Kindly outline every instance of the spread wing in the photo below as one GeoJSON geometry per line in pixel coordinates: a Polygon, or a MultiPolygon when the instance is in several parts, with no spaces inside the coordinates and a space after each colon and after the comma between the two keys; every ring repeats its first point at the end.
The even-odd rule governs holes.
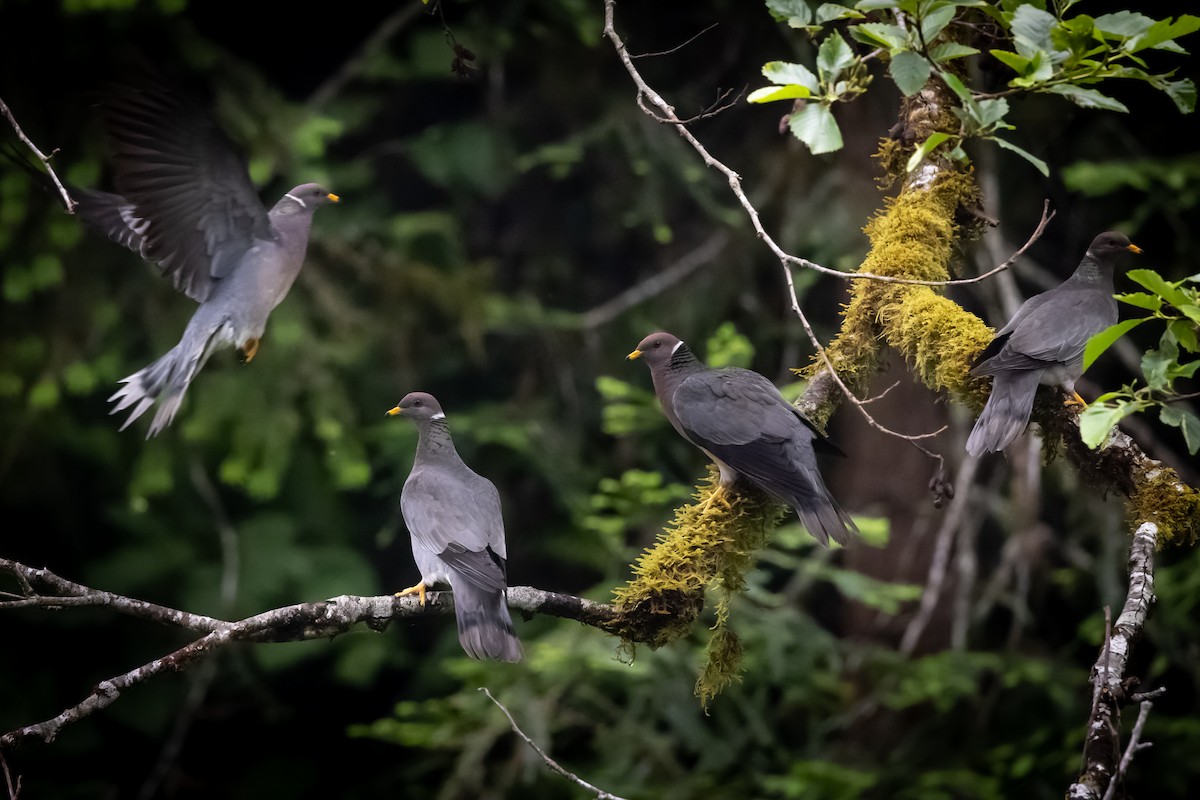
{"type": "Polygon", "coordinates": [[[176,288],[201,303],[209,296],[214,281],[229,274],[256,239],[275,239],[272,226],[251,182],[244,161],[225,134],[206,113],[163,84],[148,78],[143,89],[124,88],[111,90],[101,105],[113,149],[116,188],[130,208],[119,214],[126,227],[140,236],[139,252],[170,276],[176,288]]]}
{"type": "Polygon", "coordinates": [[[476,586],[494,590],[504,590],[506,552],[502,515],[498,491],[490,481],[474,473],[458,474],[431,468],[417,468],[410,474],[401,496],[401,509],[415,546],[436,554],[448,565],[476,586]]]}

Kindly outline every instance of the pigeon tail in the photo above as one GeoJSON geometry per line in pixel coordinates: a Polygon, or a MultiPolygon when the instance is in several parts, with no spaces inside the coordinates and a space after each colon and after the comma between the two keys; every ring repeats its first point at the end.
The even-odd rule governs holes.
{"type": "Polygon", "coordinates": [[[1000,452],[1027,428],[1042,370],[1031,370],[1021,372],[1001,373],[994,376],[991,394],[967,441],[966,450],[973,456],[979,456],[986,452],[1000,452]]]}
{"type": "Polygon", "coordinates": [[[819,475],[814,472],[820,493],[813,495],[793,499],[790,503],[805,529],[823,546],[827,547],[830,539],[843,546],[847,546],[858,537],[859,531],[851,516],[840,507],[829,493],[819,475]]]}
{"type": "Polygon", "coordinates": [[[504,592],[476,586],[464,579],[454,581],[453,590],[459,641],[465,652],[471,657],[477,659],[490,659],[513,663],[522,660],[523,649],[515,633],[504,592]]]}
{"type": "Polygon", "coordinates": [[[129,416],[119,429],[125,430],[157,401],[160,403],[145,438],[150,439],[170,425],[181,405],[187,389],[202,363],[208,337],[197,340],[185,335],[183,340],[160,358],[141,370],[121,380],[122,387],[107,400],[116,404],[108,413],[115,414],[132,407],[129,416]]]}

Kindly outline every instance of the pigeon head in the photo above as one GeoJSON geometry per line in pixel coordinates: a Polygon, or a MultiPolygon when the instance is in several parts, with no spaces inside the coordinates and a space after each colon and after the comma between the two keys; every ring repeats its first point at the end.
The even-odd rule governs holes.
{"type": "Polygon", "coordinates": [[[1139,254],[1143,251],[1136,245],[1131,243],[1130,239],[1125,234],[1115,231],[1108,231],[1097,235],[1088,248],[1087,254],[1097,260],[1104,261],[1120,260],[1116,257],[1123,256],[1128,253],[1139,254]]]}
{"type": "Polygon", "coordinates": [[[318,207],[330,202],[335,203],[340,201],[339,196],[330,192],[321,185],[314,183],[306,183],[295,187],[285,194],[283,198],[292,200],[296,207],[294,211],[304,210],[310,213],[318,207]]]}
{"type": "Polygon", "coordinates": [[[684,344],[682,340],[672,334],[665,332],[657,332],[649,335],[640,342],[636,349],[627,356],[627,360],[642,358],[651,369],[670,363],[672,355],[684,344]]]}
{"type": "Polygon", "coordinates": [[[444,419],[445,415],[438,401],[430,394],[423,392],[413,392],[408,394],[400,401],[398,405],[387,412],[388,416],[400,415],[421,422],[433,420],[444,419]]]}

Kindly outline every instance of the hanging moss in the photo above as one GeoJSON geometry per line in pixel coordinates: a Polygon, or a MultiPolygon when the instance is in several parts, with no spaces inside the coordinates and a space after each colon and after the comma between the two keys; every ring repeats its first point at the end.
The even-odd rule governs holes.
{"type": "Polygon", "coordinates": [[[1128,510],[1132,531],[1145,522],[1152,522],[1158,525],[1158,547],[1168,544],[1183,545],[1194,545],[1200,538],[1200,492],[1182,482],[1174,471],[1165,467],[1147,471],[1141,478],[1128,502],[1128,510]]]}
{"type": "Polygon", "coordinates": [[[726,495],[728,504],[716,502],[706,509],[701,509],[716,487],[718,475],[716,467],[710,467],[707,482],[700,487],[696,503],[677,508],[673,522],[659,534],[654,545],[642,554],[633,566],[634,577],[627,585],[614,590],[614,601],[623,618],[614,631],[624,639],[627,652],[636,641],[656,648],[682,637],[691,629],[703,606],[705,589],[715,580],[728,591],[740,591],[744,586],[744,574],[753,566],[755,552],[765,544],[769,533],[782,514],[782,508],[757,491],[737,487],[726,495]]]}

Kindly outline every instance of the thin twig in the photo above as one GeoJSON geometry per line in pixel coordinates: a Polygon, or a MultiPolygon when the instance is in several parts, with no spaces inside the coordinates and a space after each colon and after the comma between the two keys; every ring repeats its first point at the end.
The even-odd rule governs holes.
{"type": "Polygon", "coordinates": [[[37,156],[44,166],[64,201],[67,213],[73,214],[77,203],[70,196],[65,187],[50,164],[50,160],[58,150],[53,151],[48,155],[44,154],[24,133],[7,104],[0,97],[0,111],[8,120],[16,133],[17,137],[37,156]]]}
{"type": "Polygon", "coordinates": [[[598,800],[626,800],[619,796],[612,794],[589,783],[562,767],[547,754],[540,746],[521,730],[509,710],[499,701],[492,694],[486,687],[479,687],[478,691],[482,692],[502,711],[509,721],[514,732],[536,752],[551,770],[595,794],[598,800]]]}
{"type": "Polygon", "coordinates": [[[634,55],[630,55],[630,59],[636,59],[656,57],[674,53],[682,49],[709,31],[717,27],[720,23],[712,23],[682,43],[672,48],[662,51],[634,55]]]}
{"type": "Polygon", "coordinates": [[[1116,774],[1110,782],[1102,800],[1114,800],[1118,786],[1122,783],[1135,754],[1140,750],[1150,748],[1152,743],[1140,741],[1143,731],[1153,705],[1148,699],[1140,703],[1138,717],[1131,732],[1127,746],[1121,760],[1116,774]]]}
{"type": "Polygon", "coordinates": [[[0,750],[0,766],[3,770],[5,778],[9,800],[18,800],[21,790],[21,776],[17,776],[15,784],[11,775],[7,761],[2,750],[0,750]]]}

